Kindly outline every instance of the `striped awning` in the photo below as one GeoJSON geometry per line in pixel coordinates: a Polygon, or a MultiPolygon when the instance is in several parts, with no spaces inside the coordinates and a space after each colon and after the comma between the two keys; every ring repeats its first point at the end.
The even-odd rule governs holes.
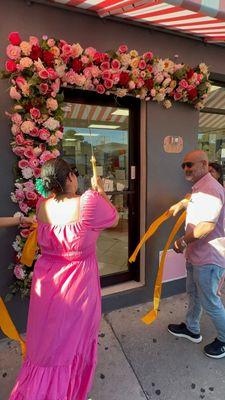
{"type": "Polygon", "coordinates": [[[151,25],[157,26],[162,28],[181,32],[203,38],[206,41],[221,42],[225,42],[225,0],[170,0],[165,2],[160,0],[106,0],[50,0],[53,2],[62,4],[67,6],[76,7],[97,13],[101,17],[115,16],[121,18],[125,21],[130,20],[139,22],[146,26],[151,25]]]}

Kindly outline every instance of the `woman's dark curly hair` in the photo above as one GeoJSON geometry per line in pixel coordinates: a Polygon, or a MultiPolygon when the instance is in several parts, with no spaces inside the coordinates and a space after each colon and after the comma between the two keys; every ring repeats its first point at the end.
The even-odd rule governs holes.
{"type": "Polygon", "coordinates": [[[222,165],[217,162],[209,162],[209,167],[212,167],[219,175],[218,179],[217,179],[219,183],[223,186],[223,170],[222,165]]]}
{"type": "Polygon", "coordinates": [[[46,192],[52,192],[56,194],[57,195],[63,194],[65,191],[66,180],[70,173],[74,173],[77,177],[79,175],[77,170],[75,169],[77,168],[71,168],[71,167],[64,159],[60,158],[55,158],[57,159],[53,159],[46,161],[42,167],[41,171],[41,175],[43,186],[46,192]]]}

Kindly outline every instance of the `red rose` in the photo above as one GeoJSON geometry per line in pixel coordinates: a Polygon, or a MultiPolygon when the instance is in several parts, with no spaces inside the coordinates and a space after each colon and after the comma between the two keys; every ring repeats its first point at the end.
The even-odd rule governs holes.
{"type": "Polygon", "coordinates": [[[73,70],[77,73],[78,73],[82,70],[83,66],[82,62],[81,61],[79,58],[75,58],[73,61],[72,66],[73,70]]]}
{"type": "Polygon", "coordinates": [[[30,56],[31,59],[36,61],[39,59],[37,58],[42,58],[42,51],[40,47],[36,45],[33,45],[32,48],[30,56]]]}
{"type": "Polygon", "coordinates": [[[48,66],[52,66],[54,61],[54,57],[53,53],[49,52],[51,51],[44,50],[42,54],[43,60],[47,65],[48,66]]]}
{"type": "Polygon", "coordinates": [[[196,88],[194,88],[188,91],[188,99],[192,101],[193,100],[197,97],[198,93],[196,88]]]}
{"type": "Polygon", "coordinates": [[[21,39],[18,32],[11,32],[8,37],[8,38],[11,43],[11,44],[16,46],[20,44],[21,43],[21,39]]]}
{"type": "Polygon", "coordinates": [[[153,87],[154,83],[153,79],[149,79],[151,78],[145,80],[145,84],[146,88],[150,91],[153,87]]]}
{"type": "Polygon", "coordinates": [[[96,52],[94,55],[93,59],[94,63],[99,64],[100,64],[104,61],[108,61],[108,55],[104,53],[96,52]]]}
{"type": "Polygon", "coordinates": [[[12,72],[16,71],[17,67],[16,69],[16,63],[12,60],[8,60],[7,62],[6,60],[5,67],[6,71],[8,72],[12,72]]]}
{"type": "Polygon", "coordinates": [[[123,86],[127,86],[128,83],[130,79],[129,73],[127,72],[123,72],[123,70],[120,74],[120,77],[119,84],[123,86]]]}
{"type": "Polygon", "coordinates": [[[194,70],[193,69],[189,69],[189,71],[187,73],[187,79],[190,79],[194,73],[194,70]]]}

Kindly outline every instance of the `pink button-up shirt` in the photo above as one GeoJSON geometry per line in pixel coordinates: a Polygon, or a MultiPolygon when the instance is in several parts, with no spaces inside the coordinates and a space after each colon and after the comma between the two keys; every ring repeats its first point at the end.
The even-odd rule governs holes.
{"type": "Polygon", "coordinates": [[[204,238],[200,239],[189,244],[186,250],[186,258],[192,265],[201,266],[207,264],[214,264],[225,268],[225,220],[224,222],[225,214],[225,191],[221,184],[216,179],[212,177],[210,173],[208,173],[193,185],[192,190],[192,194],[187,209],[186,223],[185,224],[186,233],[192,231],[194,226],[201,222],[212,222],[216,224],[215,229],[208,235],[204,238]]]}

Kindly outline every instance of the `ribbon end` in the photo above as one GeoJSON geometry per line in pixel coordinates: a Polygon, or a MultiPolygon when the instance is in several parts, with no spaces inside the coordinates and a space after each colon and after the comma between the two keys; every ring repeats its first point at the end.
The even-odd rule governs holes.
{"type": "Polygon", "coordinates": [[[143,317],[142,318],[141,320],[147,325],[149,325],[156,319],[157,315],[157,311],[153,310],[152,310],[143,317]]]}

